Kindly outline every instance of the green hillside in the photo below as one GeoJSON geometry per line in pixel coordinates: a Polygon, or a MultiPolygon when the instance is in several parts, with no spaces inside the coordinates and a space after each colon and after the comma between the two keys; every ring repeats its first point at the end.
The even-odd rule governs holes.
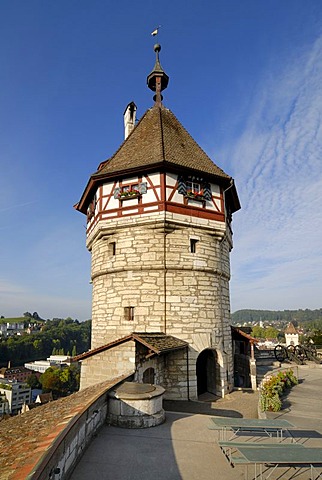
{"type": "Polygon", "coordinates": [[[13,318],[0,318],[0,323],[22,323],[31,320],[25,317],[17,317],[13,318]]]}
{"type": "Polygon", "coordinates": [[[232,315],[232,324],[240,323],[257,322],[263,321],[272,322],[285,322],[296,321],[299,323],[303,323],[317,321],[322,321],[322,308],[314,310],[306,309],[274,311],[270,310],[259,310],[245,309],[236,311],[232,315]]]}

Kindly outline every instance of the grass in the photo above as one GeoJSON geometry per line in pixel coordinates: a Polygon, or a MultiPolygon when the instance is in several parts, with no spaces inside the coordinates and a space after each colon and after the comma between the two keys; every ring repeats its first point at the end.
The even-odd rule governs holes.
{"type": "Polygon", "coordinates": [[[0,323],[24,323],[25,321],[29,321],[29,318],[25,317],[17,317],[15,318],[2,318],[0,319],[0,323]]]}

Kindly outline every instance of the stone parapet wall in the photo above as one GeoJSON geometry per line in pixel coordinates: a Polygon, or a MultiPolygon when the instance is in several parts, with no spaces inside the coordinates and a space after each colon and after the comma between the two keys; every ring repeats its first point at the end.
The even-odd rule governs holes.
{"type": "Polygon", "coordinates": [[[66,480],[95,433],[106,421],[107,407],[107,392],[128,377],[124,376],[91,387],[61,399],[36,408],[24,414],[1,421],[0,432],[0,478],[4,480],[45,480],[49,479],[66,480]]]}

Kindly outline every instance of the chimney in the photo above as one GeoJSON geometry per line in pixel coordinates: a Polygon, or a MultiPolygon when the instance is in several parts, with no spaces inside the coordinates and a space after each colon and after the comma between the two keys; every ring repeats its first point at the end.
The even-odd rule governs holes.
{"type": "Polygon", "coordinates": [[[124,112],[124,118],[125,136],[125,140],[134,128],[135,127],[136,113],[137,108],[134,102],[130,102],[127,106],[124,112]]]}

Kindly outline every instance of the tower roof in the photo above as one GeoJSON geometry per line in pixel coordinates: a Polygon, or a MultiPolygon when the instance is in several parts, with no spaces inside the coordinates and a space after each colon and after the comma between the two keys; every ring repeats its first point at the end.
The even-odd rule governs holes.
{"type": "Polygon", "coordinates": [[[101,164],[99,171],[94,176],[106,175],[118,173],[127,172],[134,169],[150,167],[156,165],[164,164],[191,169],[226,179],[231,179],[224,171],[214,164],[208,156],[195,141],[185,129],[172,112],[168,109],[156,105],[146,112],[129,138],[125,141],[111,158],[101,164]]]}
{"type": "MultiPolygon", "coordinates": [[[[187,171],[215,178],[216,182],[227,188],[233,179],[214,163],[191,136],[171,111],[160,104],[156,103],[153,107],[146,111],[140,121],[112,157],[101,163],[97,171],[91,177],[79,203],[75,208],[85,212],[88,196],[103,180],[110,178],[118,178],[123,176],[165,168],[178,171],[187,171]]],[[[234,207],[232,211],[240,209],[237,193],[233,187],[234,193],[234,207]]]]}
{"type": "Polygon", "coordinates": [[[291,322],[290,322],[287,327],[284,333],[289,334],[296,334],[298,333],[293,323],[291,322]]]}

